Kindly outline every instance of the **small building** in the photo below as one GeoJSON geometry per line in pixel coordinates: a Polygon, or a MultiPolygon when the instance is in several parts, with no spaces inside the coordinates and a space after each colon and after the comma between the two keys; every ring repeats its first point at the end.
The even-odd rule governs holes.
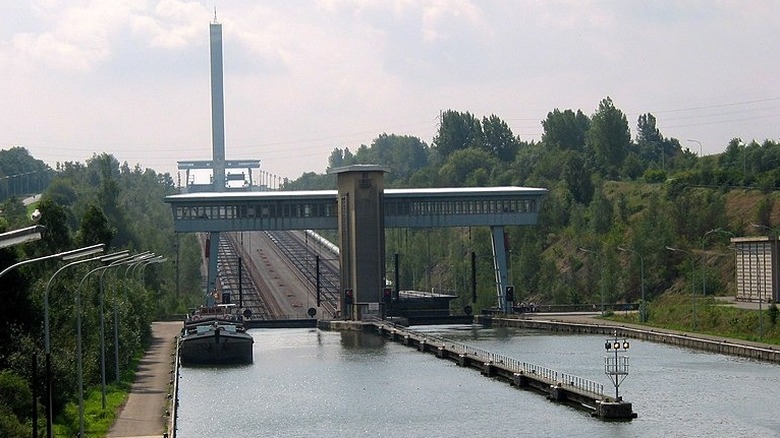
{"type": "Polygon", "coordinates": [[[760,236],[756,237],[740,237],[732,238],[731,242],[735,250],[736,292],[736,300],[740,301],[763,302],[776,302],[780,300],[778,293],[778,279],[780,258],[778,251],[778,245],[779,241],[777,236],[760,236]]]}

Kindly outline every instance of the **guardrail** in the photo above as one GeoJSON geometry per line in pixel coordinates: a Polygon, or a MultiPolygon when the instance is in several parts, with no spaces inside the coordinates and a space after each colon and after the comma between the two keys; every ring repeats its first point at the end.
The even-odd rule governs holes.
{"type": "Polygon", "coordinates": [[[551,383],[572,388],[596,398],[604,398],[603,384],[584,378],[566,373],[562,373],[547,367],[526,362],[500,354],[495,353],[470,345],[428,333],[413,330],[391,322],[375,320],[374,324],[386,326],[401,332],[405,335],[412,335],[420,339],[426,344],[442,346],[460,355],[466,355],[484,362],[499,365],[511,372],[537,376],[546,379],[551,383]]]}

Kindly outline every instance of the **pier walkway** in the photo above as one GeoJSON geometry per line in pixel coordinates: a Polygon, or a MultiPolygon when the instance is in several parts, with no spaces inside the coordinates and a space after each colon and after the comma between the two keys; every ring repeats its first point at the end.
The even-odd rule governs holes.
{"type": "Polygon", "coordinates": [[[425,333],[414,331],[403,326],[384,321],[375,321],[375,326],[381,336],[417,349],[422,352],[435,354],[438,358],[451,360],[461,366],[478,370],[485,376],[505,381],[516,387],[534,390],[544,395],[550,400],[569,404],[577,408],[583,408],[590,411],[593,416],[607,420],[629,420],[638,416],[632,410],[632,404],[604,394],[603,384],[591,380],[553,370],[547,367],[522,361],[452,340],[425,333]]]}

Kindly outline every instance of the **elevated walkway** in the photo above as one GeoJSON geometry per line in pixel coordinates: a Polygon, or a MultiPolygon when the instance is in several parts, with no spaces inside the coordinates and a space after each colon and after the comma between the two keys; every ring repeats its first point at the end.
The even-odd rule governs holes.
{"type": "MultiPolygon", "coordinates": [[[[167,196],[164,200],[172,206],[175,232],[207,232],[312,229],[321,230],[338,228],[338,194],[336,190],[314,191],[212,192],[191,193],[167,196]]],[[[469,187],[465,188],[391,189],[384,190],[384,227],[389,228],[409,228],[532,225],[536,223],[541,200],[547,193],[547,189],[520,187],[469,187]]]]}

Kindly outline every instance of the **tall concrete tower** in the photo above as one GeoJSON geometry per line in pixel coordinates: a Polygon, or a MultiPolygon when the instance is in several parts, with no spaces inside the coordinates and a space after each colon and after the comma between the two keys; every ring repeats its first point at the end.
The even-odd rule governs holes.
{"type": "Polygon", "coordinates": [[[224,111],[223,68],[222,43],[222,28],[221,24],[216,22],[216,11],[214,22],[210,24],[210,55],[211,77],[212,123],[213,167],[213,177],[214,191],[220,192],[225,190],[225,156],[224,111]]]}
{"type": "MultiPolygon", "coordinates": [[[[213,155],[212,162],[213,192],[222,192],[226,189],[225,166],[224,106],[223,75],[222,44],[222,27],[216,20],[216,10],[215,13],[214,22],[210,24],[210,55],[211,77],[212,121],[212,135],[213,155]]],[[[216,291],[216,285],[218,266],[218,253],[220,236],[219,232],[211,232],[207,241],[208,245],[207,304],[213,305],[213,295],[216,291]]]]}

